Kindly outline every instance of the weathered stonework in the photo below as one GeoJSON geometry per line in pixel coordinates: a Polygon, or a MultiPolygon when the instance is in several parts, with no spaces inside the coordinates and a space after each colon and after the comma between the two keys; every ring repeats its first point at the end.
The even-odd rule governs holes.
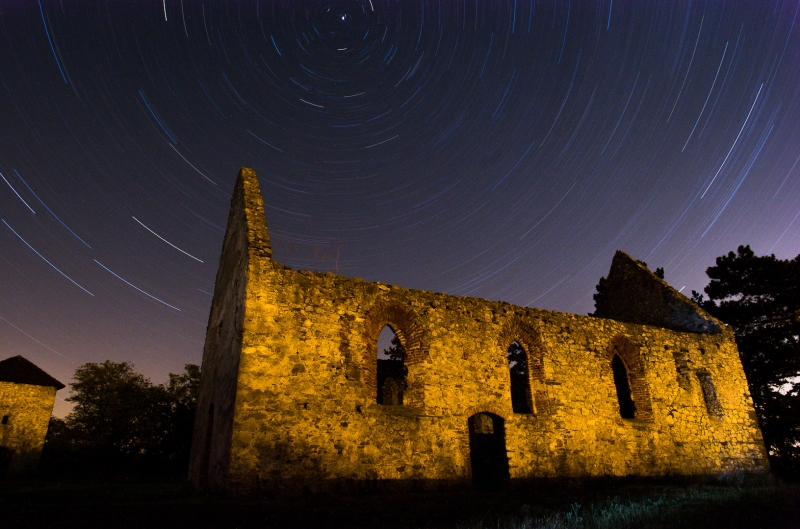
{"type": "Polygon", "coordinates": [[[65,386],[23,358],[18,356],[0,362],[0,478],[4,475],[16,475],[31,472],[38,466],[54,404],[56,392],[65,386]]]}
{"type": "Polygon", "coordinates": [[[633,259],[619,250],[614,257],[609,275],[605,282],[606,293],[597,300],[594,316],[632,323],[657,326],[679,331],[714,334],[722,332],[723,324],[681,294],[667,283],[650,272],[644,264],[633,259]]]}
{"type": "Polygon", "coordinates": [[[616,255],[609,278],[614,277],[616,298],[634,299],[633,318],[615,300],[616,319],[581,316],[369,282],[325,273],[292,270],[272,260],[262,201],[255,172],[242,168],[235,189],[208,328],[190,471],[190,482],[233,490],[333,483],[342,480],[422,480],[428,482],[467,482],[476,474],[475,443],[493,431],[503,436],[503,472],[512,479],[555,477],[716,474],[736,471],[759,472],[768,470],[768,462],[732,332],[622,253],[616,255]],[[406,350],[407,385],[402,406],[377,405],[377,337],[386,324],[394,330],[406,350]],[[526,350],[532,413],[512,412],[509,367],[505,353],[514,341],[526,350]],[[616,355],[623,361],[636,410],[634,418],[622,419],[611,364],[616,355]],[[634,280],[627,291],[623,278],[633,274],[634,280]],[[647,303],[656,304],[652,318],[647,303]]]}

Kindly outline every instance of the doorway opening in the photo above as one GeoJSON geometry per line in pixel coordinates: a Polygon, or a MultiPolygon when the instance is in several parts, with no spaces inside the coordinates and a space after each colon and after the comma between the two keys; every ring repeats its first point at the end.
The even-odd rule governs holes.
{"type": "Polygon", "coordinates": [[[469,434],[470,458],[473,484],[480,489],[489,490],[495,490],[500,488],[510,479],[508,457],[506,447],[504,419],[497,415],[485,412],[473,414],[468,420],[469,434]]]}

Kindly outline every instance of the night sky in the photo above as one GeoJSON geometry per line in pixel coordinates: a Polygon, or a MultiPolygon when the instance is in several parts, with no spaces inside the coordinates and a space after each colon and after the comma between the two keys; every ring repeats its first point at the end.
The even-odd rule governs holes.
{"type": "MultiPolygon", "coordinates": [[[[320,270],[405,286],[585,314],[593,309],[592,294],[617,248],[666,271],[666,280],[687,294],[706,285],[705,267],[742,243],[786,259],[800,253],[800,26],[797,2],[505,0],[430,1],[354,0],[247,2],[22,0],[0,3],[0,356],[22,355],[66,383],[81,362],[127,361],[158,383],[187,363],[199,363],[233,185],[239,166],[253,167],[259,175],[275,259],[294,268],[320,270]]],[[[57,400],[57,415],[68,408],[57,400]]]]}

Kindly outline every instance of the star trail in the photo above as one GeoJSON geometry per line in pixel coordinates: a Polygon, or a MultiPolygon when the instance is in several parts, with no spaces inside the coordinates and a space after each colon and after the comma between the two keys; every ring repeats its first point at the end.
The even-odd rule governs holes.
{"type": "Polygon", "coordinates": [[[329,0],[229,2],[40,0],[0,2],[0,287],[0,358],[21,354],[66,383],[81,362],[128,361],[159,382],[188,363],[199,363],[233,184],[240,165],[254,168],[259,175],[275,259],[293,268],[320,270],[410,287],[578,313],[591,312],[594,287],[617,248],[666,271],[666,280],[685,293],[702,289],[714,258],[743,244],[785,258],[800,254],[800,2],[693,1],[469,0],[463,1],[329,0]]]}

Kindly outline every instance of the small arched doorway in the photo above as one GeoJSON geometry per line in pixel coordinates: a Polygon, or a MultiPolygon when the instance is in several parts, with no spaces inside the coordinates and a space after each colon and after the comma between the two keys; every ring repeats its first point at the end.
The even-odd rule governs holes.
{"type": "Polygon", "coordinates": [[[504,419],[497,415],[485,412],[473,414],[468,420],[470,457],[473,484],[477,487],[483,489],[500,489],[509,479],[509,468],[505,437],[504,419]]]}

